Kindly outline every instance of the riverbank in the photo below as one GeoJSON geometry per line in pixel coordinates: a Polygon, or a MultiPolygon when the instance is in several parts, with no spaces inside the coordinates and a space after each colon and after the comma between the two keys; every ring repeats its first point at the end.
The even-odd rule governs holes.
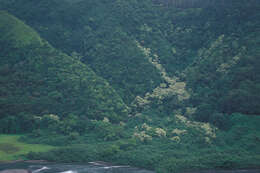
{"type": "Polygon", "coordinates": [[[187,173],[260,173],[260,169],[242,169],[240,170],[202,170],[198,171],[184,172],[187,173]]]}
{"type": "Polygon", "coordinates": [[[0,162],[16,161],[27,160],[25,156],[27,154],[31,152],[46,152],[52,149],[57,148],[49,145],[37,144],[30,144],[22,142],[19,139],[24,136],[22,135],[5,135],[1,134],[0,137],[0,162]]]}
{"type": "MultiPolygon", "coordinates": [[[[121,165],[115,165],[111,163],[100,161],[91,162],[83,164],[75,163],[60,163],[48,162],[44,160],[17,160],[8,162],[2,163],[0,163],[0,173],[23,173],[26,171],[32,172],[36,172],[40,173],[42,170],[46,170],[47,169],[54,172],[72,172],[76,173],[88,170],[89,173],[111,173],[115,171],[119,173],[155,173],[155,171],[147,170],[146,170],[139,168],[129,166],[121,165]]],[[[182,171],[179,173],[260,173],[260,168],[258,169],[248,169],[226,170],[198,170],[183,172],[182,171]]]]}
{"type": "Polygon", "coordinates": [[[50,173],[56,172],[77,173],[83,172],[94,173],[111,173],[116,171],[118,173],[156,173],[153,171],[147,170],[140,168],[133,167],[121,165],[112,165],[114,166],[102,165],[105,164],[109,164],[105,162],[99,163],[97,162],[100,165],[94,164],[87,164],[89,163],[84,164],[74,163],[75,164],[69,163],[31,163],[17,162],[19,163],[0,164],[0,173],[27,173],[26,170],[29,173],[41,173],[42,171],[46,171],[50,173]]]}
{"type": "MultiPolygon", "coordinates": [[[[81,168],[83,165],[90,166],[98,167],[106,169],[129,169],[134,170],[132,169],[141,170],[141,168],[138,168],[132,167],[128,165],[119,165],[107,162],[101,161],[96,161],[85,163],[59,163],[51,162],[44,160],[14,160],[12,161],[0,161],[0,172],[3,171],[3,168],[1,171],[1,166],[4,165],[5,165],[5,169],[4,170],[12,170],[13,166],[12,165],[18,166],[18,168],[22,168],[24,167],[19,167],[19,165],[45,165],[43,166],[50,165],[68,165],[78,167],[80,164],[81,168]],[[7,166],[9,165],[10,167],[7,166]]],[[[208,170],[193,170],[181,172],[184,173],[260,173],[260,167],[258,168],[239,169],[229,170],[214,169],[208,170]]],[[[147,171],[150,173],[156,173],[152,171],[144,170],[147,171]]],[[[24,169],[26,169],[25,166],[24,169]]]]}
{"type": "MultiPolygon", "coordinates": [[[[173,146],[172,143],[166,143],[162,144],[156,142],[143,145],[132,144],[135,147],[131,147],[129,139],[123,142],[125,143],[92,143],[77,145],[72,145],[64,147],[54,147],[48,148],[48,145],[31,144],[23,143],[19,139],[23,135],[0,135],[0,143],[4,144],[6,145],[2,145],[2,151],[8,158],[1,155],[0,153],[1,163],[24,163],[28,162],[40,163],[44,162],[52,164],[60,163],[91,164],[98,166],[97,164],[106,167],[110,167],[114,165],[129,165],[150,170],[155,170],[159,173],[174,172],[182,172],[185,170],[191,170],[192,173],[202,169],[206,173],[211,173],[210,169],[217,171],[227,171],[225,170],[214,170],[215,168],[232,169],[236,169],[235,171],[243,169],[247,170],[247,168],[259,168],[259,155],[253,153],[249,153],[239,149],[235,154],[234,149],[230,150],[224,148],[222,152],[218,151],[214,147],[203,150],[199,150],[199,152],[190,152],[191,150],[180,145],[175,147],[179,147],[178,151],[174,149],[169,150],[168,146],[173,146]],[[162,148],[167,152],[168,157],[163,157],[162,148]],[[36,149],[41,149],[47,147],[48,150],[37,151],[36,149]],[[122,144],[127,144],[128,148],[124,149],[122,144]],[[171,158],[171,156],[176,156],[176,158],[171,158]],[[167,161],[161,161],[167,158],[167,161]],[[7,151],[5,147],[9,147],[7,151]],[[11,145],[14,149],[10,148],[11,145]],[[150,151],[154,151],[151,154],[150,151]],[[95,161],[97,160],[103,160],[101,161],[95,161]],[[46,162],[47,160],[51,162],[46,162]]],[[[193,151],[197,151],[195,147],[193,151]]]]}
{"type": "Polygon", "coordinates": [[[21,163],[21,162],[24,163],[51,163],[49,161],[43,160],[20,160],[6,161],[1,161],[0,159],[0,164],[8,164],[21,163]]]}

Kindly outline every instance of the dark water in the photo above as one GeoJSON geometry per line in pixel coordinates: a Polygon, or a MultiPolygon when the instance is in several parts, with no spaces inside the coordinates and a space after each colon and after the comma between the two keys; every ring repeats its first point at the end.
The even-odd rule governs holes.
{"type": "Polygon", "coordinates": [[[112,166],[105,165],[83,164],[58,164],[42,163],[44,164],[36,163],[11,163],[7,164],[0,164],[0,172],[1,170],[12,169],[27,169],[32,171],[32,173],[154,173],[156,172],[126,166],[116,166],[118,165],[112,166]]]}
{"type": "MultiPolygon", "coordinates": [[[[68,164],[46,163],[32,163],[19,162],[15,163],[12,163],[0,164],[0,171],[10,169],[25,169],[29,170],[33,173],[155,173],[155,172],[127,166],[120,166],[114,165],[114,166],[103,164],[98,163],[86,164],[68,164]]],[[[185,173],[260,173],[260,169],[253,169],[249,170],[213,170],[195,171],[191,171],[185,173]]]]}

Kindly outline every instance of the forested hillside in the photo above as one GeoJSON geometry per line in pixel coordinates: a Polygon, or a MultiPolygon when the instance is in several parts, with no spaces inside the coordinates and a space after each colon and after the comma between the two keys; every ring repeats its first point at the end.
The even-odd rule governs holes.
{"type": "Polygon", "coordinates": [[[2,11],[0,17],[0,24],[1,32],[0,38],[1,50],[0,54],[1,60],[1,115],[2,122],[1,129],[5,132],[14,132],[32,129],[24,126],[35,126],[36,117],[33,116],[48,114],[57,114],[61,116],[74,115],[79,115],[83,118],[103,119],[104,117],[108,117],[113,121],[118,122],[126,117],[127,112],[127,108],[121,99],[105,80],[99,77],[88,67],[80,62],[76,55],[71,57],[55,49],[45,41],[39,37],[37,33],[16,18],[2,11]],[[10,123],[5,124],[6,121],[10,121],[10,123]],[[15,116],[20,117],[16,120],[15,116]]]}
{"type": "Polygon", "coordinates": [[[253,168],[260,167],[260,95],[260,62],[259,58],[260,52],[260,2],[256,0],[156,0],[74,0],[12,0],[8,1],[0,0],[0,72],[1,76],[0,105],[0,133],[26,133],[23,141],[34,143],[42,143],[61,147],[55,150],[47,153],[30,153],[27,158],[69,162],[101,160],[144,167],[164,173],[177,172],[193,169],[231,168],[253,168]]]}

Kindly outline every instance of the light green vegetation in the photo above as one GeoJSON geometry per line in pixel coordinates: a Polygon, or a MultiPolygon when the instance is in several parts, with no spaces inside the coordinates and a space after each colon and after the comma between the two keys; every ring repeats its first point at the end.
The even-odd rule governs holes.
{"type": "Polygon", "coordinates": [[[36,32],[28,26],[26,25],[21,21],[17,19],[13,16],[3,11],[0,11],[0,31],[4,33],[5,32],[6,34],[0,36],[1,41],[6,41],[10,43],[10,41],[14,48],[20,48],[28,45],[35,44],[42,44],[42,40],[36,32]]]}
{"type": "Polygon", "coordinates": [[[52,149],[57,148],[52,146],[39,144],[27,144],[19,141],[19,138],[22,136],[20,135],[0,135],[0,161],[8,161],[13,160],[26,159],[24,156],[24,155],[29,153],[30,152],[46,152],[52,149]]]}

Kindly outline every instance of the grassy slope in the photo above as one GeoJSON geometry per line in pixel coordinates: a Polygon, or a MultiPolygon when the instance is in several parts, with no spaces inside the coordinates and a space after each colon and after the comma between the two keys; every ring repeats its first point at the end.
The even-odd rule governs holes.
{"type": "Polygon", "coordinates": [[[46,152],[50,150],[55,148],[55,147],[47,145],[35,144],[27,144],[19,141],[19,138],[23,136],[21,135],[0,135],[0,161],[8,161],[13,160],[26,159],[23,155],[27,154],[30,152],[46,152]]]}

